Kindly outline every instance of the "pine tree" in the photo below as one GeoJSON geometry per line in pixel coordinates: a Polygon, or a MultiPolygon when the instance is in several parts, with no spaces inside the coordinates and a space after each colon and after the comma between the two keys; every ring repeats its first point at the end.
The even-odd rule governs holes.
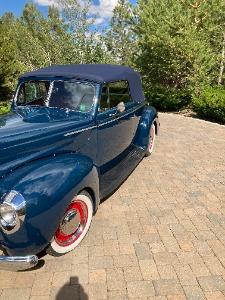
{"type": "Polygon", "coordinates": [[[198,89],[200,85],[210,83],[216,82],[219,74],[219,66],[222,48],[224,26],[225,22],[225,17],[224,13],[225,5],[224,1],[216,0],[209,1],[199,0],[195,2],[191,2],[187,0],[140,0],[138,8],[138,23],[137,27],[138,43],[141,53],[137,62],[139,67],[145,76],[147,85],[162,86],[166,88],[171,88],[187,90],[198,89]]]}

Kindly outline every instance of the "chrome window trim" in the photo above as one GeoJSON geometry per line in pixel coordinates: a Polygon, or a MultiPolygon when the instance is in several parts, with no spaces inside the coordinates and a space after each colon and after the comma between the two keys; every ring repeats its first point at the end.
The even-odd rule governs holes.
{"type": "Polygon", "coordinates": [[[45,106],[48,107],[49,107],[49,105],[50,97],[51,97],[54,85],[54,81],[50,81],[50,84],[49,89],[45,103],[45,106]]]}

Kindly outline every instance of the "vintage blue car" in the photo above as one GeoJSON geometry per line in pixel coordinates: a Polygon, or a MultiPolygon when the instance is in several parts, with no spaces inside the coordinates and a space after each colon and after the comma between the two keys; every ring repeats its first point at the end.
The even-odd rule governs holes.
{"type": "Polygon", "coordinates": [[[0,118],[0,245],[9,256],[4,255],[0,256],[0,269],[24,270],[33,267],[38,263],[38,254],[44,249],[53,254],[59,255],[71,251],[82,241],[90,226],[93,215],[97,210],[101,200],[111,193],[121,184],[144,157],[151,154],[154,146],[155,137],[159,130],[159,124],[156,109],[147,105],[143,93],[140,75],[129,67],[110,65],[64,65],[48,67],[22,75],[19,79],[18,86],[13,100],[11,113],[0,118]]]}

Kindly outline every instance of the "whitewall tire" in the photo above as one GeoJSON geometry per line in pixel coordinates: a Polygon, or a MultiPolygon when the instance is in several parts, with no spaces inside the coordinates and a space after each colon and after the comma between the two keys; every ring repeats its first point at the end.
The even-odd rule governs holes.
{"type": "Polygon", "coordinates": [[[59,226],[50,244],[48,253],[55,255],[59,255],[64,254],[71,251],[77,247],[81,242],[87,233],[90,227],[93,215],[93,204],[91,196],[85,191],[75,197],[69,205],[59,226]]]}
{"type": "Polygon", "coordinates": [[[148,146],[146,152],[146,156],[150,156],[152,153],[154,149],[156,134],[156,129],[154,123],[151,125],[149,137],[149,141],[148,146]]]}

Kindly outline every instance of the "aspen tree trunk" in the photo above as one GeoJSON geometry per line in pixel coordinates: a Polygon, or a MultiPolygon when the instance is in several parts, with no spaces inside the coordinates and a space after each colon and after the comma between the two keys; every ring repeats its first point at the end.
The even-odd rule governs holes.
{"type": "Polygon", "coordinates": [[[221,85],[222,83],[223,76],[224,70],[224,66],[225,50],[225,31],[223,34],[222,52],[221,57],[220,72],[218,80],[218,85],[221,85]]]}

